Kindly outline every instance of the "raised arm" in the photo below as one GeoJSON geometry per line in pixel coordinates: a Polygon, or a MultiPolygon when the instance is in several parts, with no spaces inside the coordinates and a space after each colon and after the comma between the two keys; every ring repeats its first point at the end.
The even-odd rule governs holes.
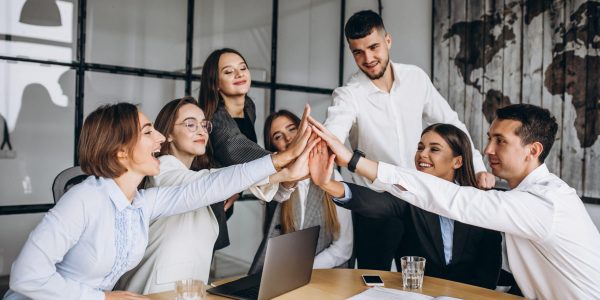
{"type": "Polygon", "coordinates": [[[554,212],[552,204],[544,200],[544,191],[530,192],[515,190],[504,192],[494,190],[486,191],[471,187],[460,186],[431,175],[411,169],[398,167],[380,162],[378,166],[376,186],[384,188],[391,193],[416,206],[426,210],[467,224],[511,234],[536,241],[543,241],[552,231],[554,212]]]}
{"type": "Polygon", "coordinates": [[[271,154],[264,157],[247,163],[223,168],[217,172],[211,173],[185,185],[153,188],[141,191],[143,197],[148,201],[149,215],[151,219],[185,212],[209,205],[218,202],[222,201],[233,194],[244,190],[262,180],[266,177],[275,173],[275,169],[272,161],[271,154]]]}
{"type": "Polygon", "coordinates": [[[356,121],[357,110],[351,91],[346,87],[335,88],[332,96],[333,98],[333,105],[328,108],[327,118],[324,124],[332,133],[336,137],[343,142],[346,140],[351,128],[356,121]]]}

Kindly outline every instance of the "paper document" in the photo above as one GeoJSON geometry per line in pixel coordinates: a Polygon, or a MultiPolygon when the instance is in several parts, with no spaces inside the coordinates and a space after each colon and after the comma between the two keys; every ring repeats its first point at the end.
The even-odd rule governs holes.
{"type": "Polygon", "coordinates": [[[389,288],[379,287],[372,287],[348,299],[351,300],[400,300],[398,299],[407,300],[458,300],[458,298],[448,297],[444,296],[434,297],[418,293],[389,288]]]}

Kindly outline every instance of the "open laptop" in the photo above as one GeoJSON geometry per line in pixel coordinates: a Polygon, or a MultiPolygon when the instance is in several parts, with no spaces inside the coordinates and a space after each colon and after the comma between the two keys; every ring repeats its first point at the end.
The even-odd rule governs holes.
{"type": "Polygon", "coordinates": [[[309,228],[278,236],[268,240],[263,269],[262,272],[241,278],[237,280],[209,289],[208,292],[214,294],[236,299],[256,299],[260,300],[273,298],[307,284],[311,278],[313,264],[315,256],[316,248],[319,232],[319,226],[309,228]]]}

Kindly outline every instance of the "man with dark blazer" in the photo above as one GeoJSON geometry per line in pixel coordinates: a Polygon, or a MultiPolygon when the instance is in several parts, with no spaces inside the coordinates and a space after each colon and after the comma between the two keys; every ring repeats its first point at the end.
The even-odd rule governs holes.
{"type": "MultiPolygon", "coordinates": [[[[400,252],[403,256],[412,255],[426,258],[425,275],[470,284],[495,290],[502,262],[501,249],[501,242],[502,238],[499,232],[493,231],[454,221],[454,226],[451,261],[446,264],[439,216],[411,205],[388,193],[378,193],[368,188],[346,182],[351,192],[352,198],[344,202],[333,200],[338,205],[371,218],[399,218],[403,220],[405,233],[401,240],[400,252]]],[[[398,261],[396,267],[400,270],[398,261]]]]}

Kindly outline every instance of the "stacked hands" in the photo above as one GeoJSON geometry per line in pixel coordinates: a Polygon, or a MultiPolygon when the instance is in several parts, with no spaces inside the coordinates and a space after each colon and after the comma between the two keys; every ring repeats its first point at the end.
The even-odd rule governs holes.
{"type": "Polygon", "coordinates": [[[310,177],[314,183],[320,186],[326,185],[331,182],[331,175],[333,171],[334,162],[343,168],[347,165],[352,156],[352,152],[347,149],[344,144],[331,133],[319,122],[310,116],[310,106],[306,105],[296,137],[292,140],[285,151],[272,154],[272,160],[274,165],[278,172],[270,178],[271,182],[281,183],[287,187],[295,186],[295,182],[306,179],[310,177]]]}
{"type": "MultiPolygon", "coordinates": [[[[343,197],[344,193],[343,186],[335,184],[331,177],[333,171],[334,163],[341,167],[346,167],[354,154],[345,145],[322,124],[310,116],[310,106],[306,104],[297,135],[284,152],[272,154],[273,164],[279,172],[271,177],[271,182],[281,183],[286,187],[293,187],[296,182],[310,177],[314,183],[334,197],[343,197]]],[[[356,172],[372,181],[376,180],[378,162],[367,159],[360,159],[357,165],[356,172]]],[[[481,172],[476,175],[478,187],[482,189],[492,189],[495,184],[495,176],[487,172],[481,172]]]]}

